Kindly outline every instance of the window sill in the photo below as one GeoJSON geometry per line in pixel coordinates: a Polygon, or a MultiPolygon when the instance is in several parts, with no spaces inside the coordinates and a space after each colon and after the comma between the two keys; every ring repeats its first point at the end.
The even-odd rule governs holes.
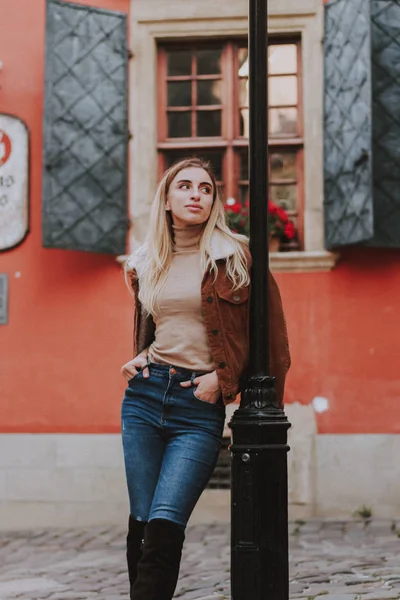
{"type": "Polygon", "coordinates": [[[292,252],[274,252],[270,253],[270,267],[273,272],[326,272],[332,270],[336,264],[339,258],[339,254],[326,251],[294,251],[292,252]]]}
{"type": "MultiPolygon", "coordinates": [[[[332,270],[336,264],[339,258],[339,254],[326,251],[294,251],[292,252],[274,252],[270,253],[270,264],[272,272],[326,272],[332,270]]],[[[116,257],[116,261],[122,265],[127,259],[129,255],[121,255],[116,257]]]]}

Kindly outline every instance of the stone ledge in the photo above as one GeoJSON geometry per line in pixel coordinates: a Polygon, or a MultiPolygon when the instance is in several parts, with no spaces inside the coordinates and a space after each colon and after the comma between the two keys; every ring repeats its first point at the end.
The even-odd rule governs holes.
{"type": "MultiPolygon", "coordinates": [[[[272,272],[326,272],[332,270],[336,264],[340,256],[339,254],[326,251],[299,251],[297,252],[274,252],[270,253],[270,264],[272,272]]],[[[121,255],[116,257],[116,261],[122,265],[127,259],[129,255],[121,255]]]]}
{"type": "Polygon", "coordinates": [[[270,255],[270,267],[273,272],[326,272],[332,270],[336,264],[340,256],[339,254],[326,251],[295,251],[293,252],[272,252],[270,255]]]}

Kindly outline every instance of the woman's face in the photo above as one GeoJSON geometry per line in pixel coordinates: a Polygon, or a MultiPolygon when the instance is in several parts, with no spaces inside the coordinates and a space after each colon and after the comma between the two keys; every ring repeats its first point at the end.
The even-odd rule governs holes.
{"type": "Polygon", "coordinates": [[[209,175],[204,169],[197,167],[190,167],[181,170],[171,182],[167,196],[166,209],[171,211],[172,219],[174,226],[183,227],[205,223],[209,217],[213,203],[214,186],[209,175]]]}

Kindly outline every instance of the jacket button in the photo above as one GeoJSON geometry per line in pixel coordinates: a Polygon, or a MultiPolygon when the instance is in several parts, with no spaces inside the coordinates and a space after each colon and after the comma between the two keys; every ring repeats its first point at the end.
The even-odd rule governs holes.
{"type": "Polygon", "coordinates": [[[212,332],[213,335],[216,336],[219,334],[219,330],[217,329],[213,329],[212,332]]]}
{"type": "Polygon", "coordinates": [[[222,369],[226,367],[226,363],[224,362],[220,362],[219,364],[219,368],[220,368],[222,369]]]}
{"type": "Polygon", "coordinates": [[[235,302],[239,302],[240,301],[240,297],[239,295],[235,295],[233,298],[235,302]]]}
{"type": "Polygon", "coordinates": [[[207,302],[210,303],[214,302],[213,301],[213,300],[212,296],[208,296],[207,298],[207,302]]]}

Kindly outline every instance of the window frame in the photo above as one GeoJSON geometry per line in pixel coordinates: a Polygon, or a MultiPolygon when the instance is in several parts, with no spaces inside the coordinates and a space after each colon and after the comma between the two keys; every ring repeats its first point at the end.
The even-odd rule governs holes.
{"type": "MultiPolygon", "coordinates": [[[[238,62],[239,50],[247,45],[247,37],[240,36],[227,39],[193,39],[188,42],[171,41],[158,43],[157,48],[157,80],[159,101],[157,107],[158,127],[157,144],[159,177],[166,170],[165,152],[176,150],[202,150],[225,149],[222,161],[222,176],[224,183],[224,198],[234,197],[240,199],[240,186],[246,185],[245,181],[240,180],[240,158],[237,149],[248,148],[248,138],[240,134],[240,118],[239,77],[234,75],[238,72],[238,62]],[[195,57],[194,52],[198,47],[205,48],[221,48],[221,72],[220,77],[223,89],[221,104],[221,136],[168,138],[168,114],[171,110],[167,103],[167,81],[192,80],[200,78],[193,74],[195,57]],[[182,50],[183,46],[193,53],[191,74],[182,78],[167,76],[167,52],[176,49],[182,50]]],[[[269,153],[275,149],[286,151],[295,149],[296,159],[296,211],[289,211],[289,215],[295,218],[298,241],[294,244],[288,244],[282,248],[287,250],[304,248],[304,179],[303,172],[304,164],[303,155],[304,151],[302,101],[302,56],[301,35],[269,35],[269,45],[295,44],[297,49],[297,109],[298,113],[297,136],[268,136],[269,153]]],[[[194,132],[194,116],[199,105],[195,104],[192,87],[192,127],[190,131],[194,132]]],[[[172,107],[172,112],[176,112],[176,107],[172,107]]]]}
{"type": "MultiPolygon", "coordinates": [[[[159,178],[159,160],[157,148],[157,107],[159,100],[157,84],[157,45],[165,42],[191,39],[215,40],[246,37],[248,30],[248,16],[245,4],[229,3],[220,14],[215,14],[215,3],[210,0],[205,0],[199,12],[197,0],[188,0],[184,3],[166,3],[162,0],[131,0],[132,7],[129,31],[131,59],[129,66],[129,126],[131,134],[129,144],[129,217],[131,225],[129,235],[129,253],[141,245],[146,238],[151,207],[159,178]]],[[[304,251],[272,253],[270,257],[271,270],[281,272],[326,272],[335,267],[339,254],[326,251],[324,243],[323,130],[323,52],[321,41],[324,37],[324,4],[319,0],[298,0],[294,11],[292,0],[269,0],[269,35],[280,34],[301,35],[303,63],[306,67],[303,71],[304,172],[304,251]]]]}

